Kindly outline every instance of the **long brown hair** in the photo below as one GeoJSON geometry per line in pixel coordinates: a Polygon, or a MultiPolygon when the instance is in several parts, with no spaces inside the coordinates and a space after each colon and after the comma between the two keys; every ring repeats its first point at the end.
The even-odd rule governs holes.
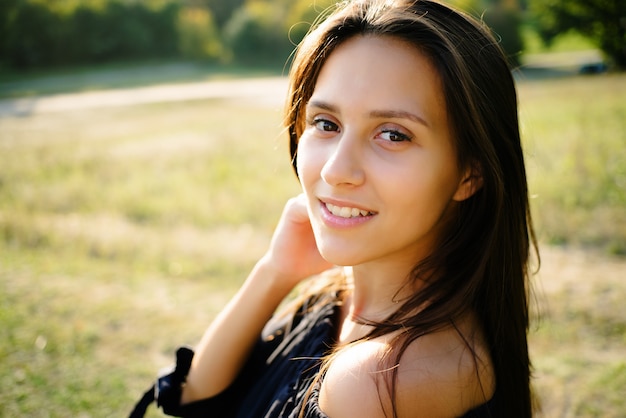
{"type": "MultiPolygon", "coordinates": [[[[321,68],[336,47],[354,36],[363,35],[392,37],[407,41],[429,57],[441,78],[449,122],[453,133],[459,166],[473,168],[482,179],[482,188],[471,197],[459,204],[455,219],[429,257],[416,263],[410,281],[425,280],[426,286],[407,300],[403,300],[398,311],[381,323],[377,323],[367,338],[381,336],[402,328],[402,339],[391,355],[396,363],[411,342],[429,332],[454,325],[457,318],[468,312],[475,312],[483,329],[493,364],[496,381],[496,416],[532,417],[530,381],[531,369],[527,343],[529,320],[528,296],[529,258],[531,247],[537,248],[529,207],[526,175],[518,124],[517,97],[513,78],[505,56],[489,30],[477,20],[434,1],[422,0],[356,0],[343,3],[307,36],[297,50],[290,72],[290,88],[286,119],[294,168],[297,157],[298,140],[304,129],[304,109],[313,92],[321,68]],[[427,307],[414,314],[422,305],[427,307]]],[[[392,368],[391,397],[395,416],[394,393],[397,368],[392,368]]]]}

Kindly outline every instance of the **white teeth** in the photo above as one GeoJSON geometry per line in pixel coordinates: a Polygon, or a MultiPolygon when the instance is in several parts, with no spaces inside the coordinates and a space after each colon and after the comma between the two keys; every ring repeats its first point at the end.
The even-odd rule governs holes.
{"type": "Polygon", "coordinates": [[[333,215],[345,218],[364,216],[367,216],[371,214],[369,211],[357,209],[358,208],[342,207],[336,206],[329,203],[325,203],[326,207],[333,215]]]}

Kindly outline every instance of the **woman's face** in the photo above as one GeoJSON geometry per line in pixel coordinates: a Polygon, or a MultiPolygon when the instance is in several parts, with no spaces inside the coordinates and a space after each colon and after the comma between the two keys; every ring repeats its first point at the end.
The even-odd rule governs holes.
{"type": "Polygon", "coordinates": [[[439,76],[427,57],[409,44],[390,37],[358,36],[343,43],[331,54],[321,70],[311,98],[306,107],[306,126],[299,140],[297,167],[302,186],[307,198],[310,218],[319,250],[329,262],[339,265],[357,265],[374,262],[392,263],[409,269],[419,260],[429,254],[455,202],[469,196],[469,181],[465,181],[465,173],[458,169],[439,76]]]}

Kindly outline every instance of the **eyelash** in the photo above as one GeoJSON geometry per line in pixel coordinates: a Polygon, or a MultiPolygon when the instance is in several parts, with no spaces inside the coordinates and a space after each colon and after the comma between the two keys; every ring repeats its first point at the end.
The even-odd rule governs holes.
{"type": "MultiPolygon", "coordinates": [[[[317,118],[308,119],[307,124],[316,128],[323,132],[333,132],[338,130],[338,125],[330,120],[320,117],[315,117],[317,118]],[[323,123],[323,127],[318,126],[323,123]],[[324,129],[326,128],[333,128],[331,129],[324,129]]],[[[386,141],[394,143],[407,142],[412,141],[412,137],[398,130],[392,129],[382,129],[378,135],[378,136],[388,134],[398,139],[386,139],[386,141]]]]}
{"type": "Polygon", "coordinates": [[[326,127],[332,127],[336,130],[338,129],[338,125],[333,122],[327,119],[319,117],[316,118],[310,119],[308,122],[309,125],[313,126],[317,129],[319,129],[323,132],[332,132],[332,130],[324,129],[319,127],[320,123],[324,123],[326,127]]]}
{"type": "Polygon", "coordinates": [[[410,136],[399,131],[391,129],[383,129],[380,134],[390,134],[400,139],[395,140],[391,139],[387,141],[394,142],[403,142],[407,141],[409,142],[413,139],[410,136]]]}

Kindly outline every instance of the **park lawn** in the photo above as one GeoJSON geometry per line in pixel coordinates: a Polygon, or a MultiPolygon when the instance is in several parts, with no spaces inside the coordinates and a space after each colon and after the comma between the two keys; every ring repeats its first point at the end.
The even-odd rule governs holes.
{"type": "Polygon", "coordinates": [[[545,242],[553,244],[573,244],[600,248],[611,254],[626,254],[626,144],[626,78],[623,73],[593,77],[576,77],[520,82],[520,114],[522,134],[525,142],[529,182],[535,218],[540,236],[545,242]]]}
{"type": "MultiPolygon", "coordinates": [[[[279,107],[243,102],[206,100],[0,118],[0,360],[0,416],[63,417],[69,416],[92,417],[124,416],[160,368],[170,363],[177,344],[195,344],[209,322],[236,289],[266,247],[285,200],[299,191],[291,169],[279,107]]],[[[626,265],[626,200],[626,75],[607,75],[549,80],[519,81],[521,115],[534,213],[543,250],[543,267],[536,281],[537,306],[541,319],[534,323],[530,339],[536,374],[535,386],[547,416],[618,417],[626,415],[626,359],[626,285],[622,280],[626,265]]],[[[149,416],[161,416],[152,409],[149,416]]]]}

